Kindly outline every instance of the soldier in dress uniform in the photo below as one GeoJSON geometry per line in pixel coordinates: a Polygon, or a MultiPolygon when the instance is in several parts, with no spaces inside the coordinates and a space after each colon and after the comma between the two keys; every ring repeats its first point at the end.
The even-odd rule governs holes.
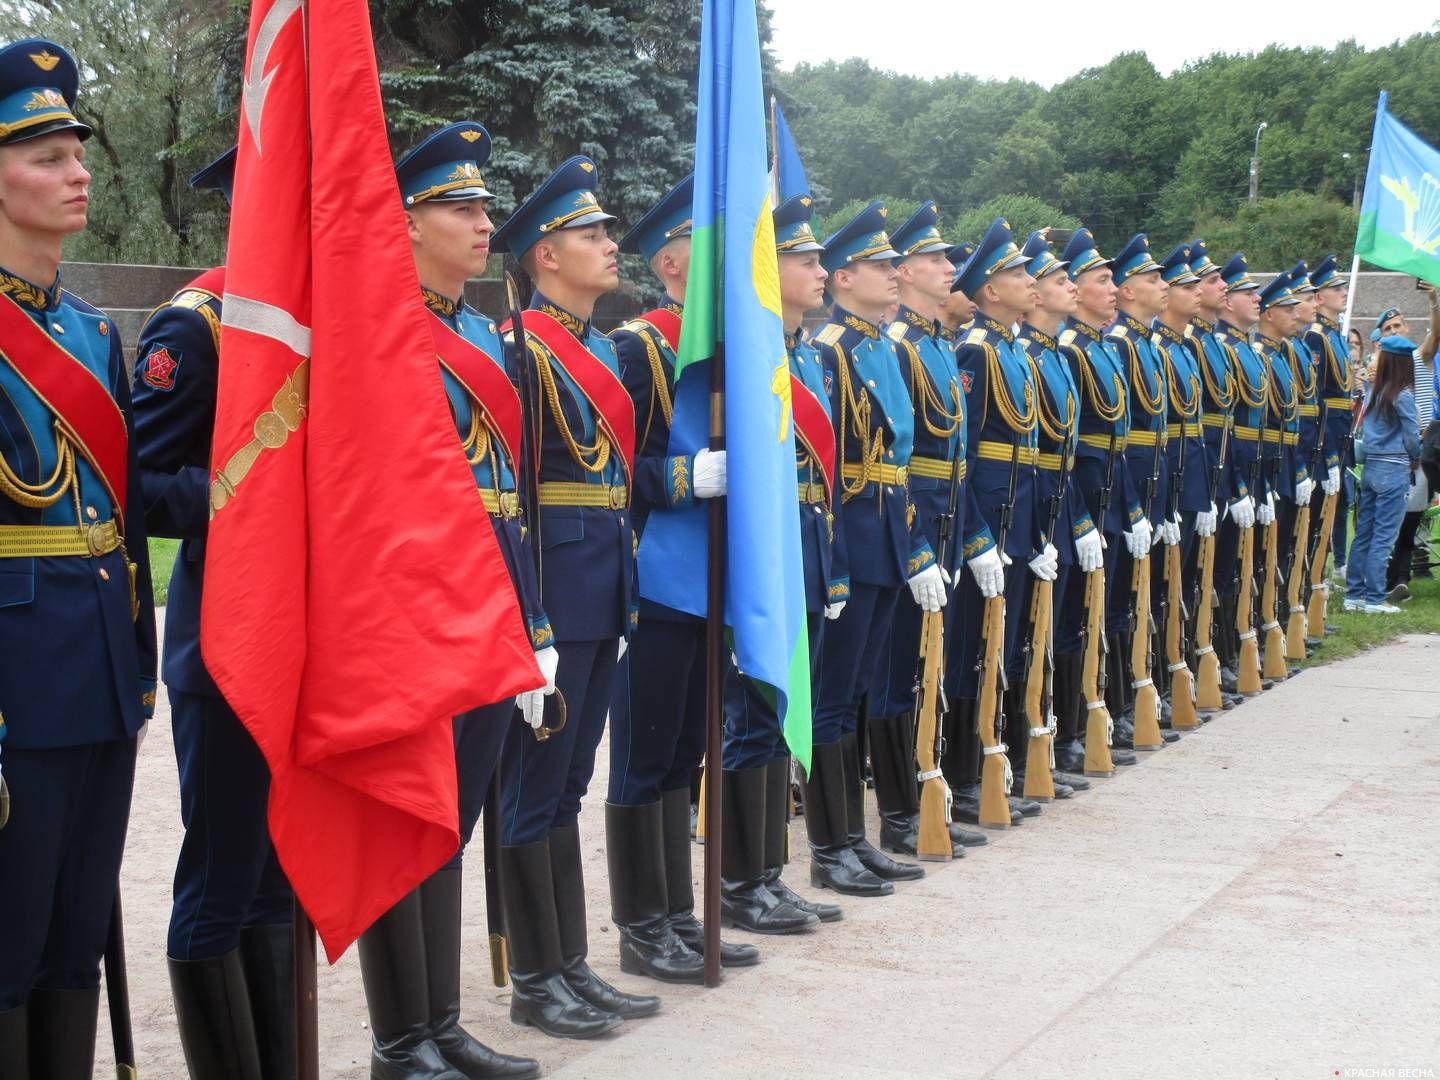
{"type": "MultiPolygon", "coordinates": [[[[1232,426],[1229,445],[1229,499],[1226,517],[1217,534],[1215,590],[1221,602],[1217,624],[1231,634],[1238,625],[1238,610],[1252,611],[1252,582],[1238,580],[1240,532],[1253,528],[1263,513],[1269,513],[1263,480],[1257,485],[1258,440],[1268,386],[1265,364],[1251,344],[1250,337],[1259,315],[1259,285],[1249,276],[1246,255],[1238,253],[1225,263],[1220,273],[1226,287],[1220,318],[1215,325],[1215,339],[1228,355],[1233,380],[1232,426]]],[[[1241,646],[1238,637],[1231,642],[1230,657],[1222,657],[1222,684],[1228,691],[1236,686],[1236,670],[1225,671],[1224,660],[1233,658],[1237,665],[1241,646]]],[[[1246,615],[1247,633],[1255,634],[1246,615]]]]}
{"type": "MultiPolygon", "coordinates": [[[[619,948],[623,970],[672,982],[703,982],[703,938],[694,932],[690,823],[690,784],[705,750],[705,619],[646,598],[641,580],[638,622],[617,678],[611,705],[611,742],[606,834],[613,919],[620,929],[619,948]]],[[[650,209],[620,242],[620,251],[642,256],[649,264],[665,292],[661,305],[622,325],[611,337],[634,409],[636,448],[632,508],[643,561],[647,560],[644,531],[651,515],[694,510],[697,501],[725,495],[725,453],[702,448],[693,454],[671,454],[670,440],[675,366],[689,266],[693,176],[687,176],[650,209]]],[[[721,944],[722,965],[751,966],[760,958],[754,946],[721,944]]],[[[799,929],[817,920],[795,909],[776,908],[774,925],[799,929]]],[[[658,559],[651,572],[668,578],[668,568],[658,559]]]]}
{"type": "Polygon", "coordinates": [[[559,658],[553,682],[567,704],[567,724],[544,742],[519,725],[510,725],[503,754],[501,878],[513,984],[510,1018],[559,1037],[593,1037],[613,1029],[621,1020],[651,1015],[659,1009],[658,998],[625,994],[606,983],[589,966],[578,818],[609,708],[617,669],[633,622],[635,541],[629,507],[636,423],[613,343],[590,324],[596,301],[618,285],[617,247],[605,228],[614,217],[604,211],[594,193],[598,177],[594,161],[577,155],[560,165],[491,237],[491,252],[507,252],[518,259],[536,286],[523,319],[526,340],[518,342],[510,331],[511,371],[538,384],[541,596],[559,658]]]}
{"type": "MultiPolygon", "coordinates": [[[[902,256],[895,260],[899,304],[895,320],[887,327],[912,404],[914,419],[913,451],[910,462],[909,492],[917,523],[938,554],[941,517],[949,512],[952,472],[958,475],[959,491],[944,571],[952,581],[959,574],[965,548],[995,544],[965,477],[966,415],[953,348],[941,337],[940,306],[950,295],[955,269],[946,256],[947,246],[937,229],[938,211],[934,201],[926,201],[891,236],[891,244],[902,256]]],[[[880,656],[870,693],[867,737],[881,822],[880,846],[883,850],[915,856],[920,802],[915,755],[915,691],[923,612],[914,599],[901,595],[880,656]]],[[[983,834],[951,825],[953,852],[960,857],[966,838],[972,845],[987,842],[983,834]]],[[[949,665],[944,680],[947,699],[956,695],[960,682],[959,665],[949,665]]],[[[945,612],[946,635],[954,634],[955,607],[945,612]]]]}
{"type": "MultiPolygon", "coordinates": [[[[1296,488],[1295,512],[1314,503],[1312,518],[1320,512],[1318,500],[1319,478],[1324,478],[1323,451],[1324,434],[1321,428],[1320,376],[1316,356],[1305,337],[1316,319],[1318,289],[1310,282],[1308,265],[1302,259],[1289,272],[1289,287],[1296,300],[1296,328],[1283,344],[1287,351],[1296,387],[1299,417],[1299,428],[1296,455],[1307,471],[1308,486],[1296,488]]],[[[1297,567],[1303,570],[1306,557],[1303,545],[1308,539],[1295,537],[1295,522],[1292,518],[1287,525],[1282,525],[1281,543],[1284,559],[1282,564],[1286,581],[1297,567]]],[[[1306,584],[1302,584],[1302,603],[1305,596],[1306,584]]]]}
{"type": "Polygon", "coordinates": [[[1352,422],[1350,399],[1351,377],[1349,352],[1340,323],[1348,298],[1348,279],[1338,271],[1335,254],[1322,258],[1310,275],[1310,283],[1316,287],[1316,316],[1311,325],[1305,329],[1305,339],[1315,360],[1318,380],[1317,393],[1324,424],[1322,467],[1317,476],[1322,492],[1312,503],[1310,544],[1314,546],[1320,527],[1320,504],[1322,497],[1337,494],[1340,488],[1343,457],[1352,422]]]}
{"type": "MultiPolygon", "coordinates": [[[[954,817],[978,823],[981,751],[976,703],[978,692],[977,673],[984,599],[1004,590],[1006,606],[1004,668],[1011,686],[1021,684],[1030,578],[1043,575],[1053,580],[1058,564],[1057,550],[1044,536],[1037,481],[1038,402],[1030,361],[1011,329],[1036,305],[1034,282],[1027,270],[1028,259],[1015,244],[1007,221],[996,218],[959,274],[958,285],[977,306],[975,323],[959,344],[957,362],[968,414],[966,455],[968,475],[988,536],[978,534],[980,521],[967,526],[976,537],[962,552],[973,573],[957,589],[962,614],[947,663],[960,666],[959,716],[971,718],[959,724],[946,771],[952,789],[954,817]],[[1008,504],[1011,522],[1002,551],[998,548],[1003,510],[1008,504]],[[1001,564],[1007,559],[1029,565],[1006,572],[1001,564]]],[[[996,735],[1014,745],[1025,745],[1024,715],[1007,709],[1007,730],[996,735]]],[[[1040,803],[1011,796],[1012,822],[1040,813],[1040,803]]]]}
{"type": "MultiPolygon", "coordinates": [[[[1044,230],[1032,233],[1021,252],[1029,258],[1029,272],[1036,282],[1037,304],[1021,323],[1018,340],[1030,359],[1039,405],[1038,467],[1039,503],[1043,522],[1055,524],[1048,537],[1058,552],[1058,569],[1053,588],[1052,653],[1054,666],[1051,707],[1055,722],[1056,769],[1051,773],[1057,797],[1064,798],[1091,786],[1083,775],[1083,750],[1079,746],[1079,675],[1076,665],[1082,649],[1083,603],[1062,604],[1072,588],[1083,598],[1083,575],[1103,567],[1104,545],[1100,532],[1073,479],[1080,418],[1080,393],[1069,365],[1059,352],[1058,337],[1062,324],[1078,310],[1078,290],[1066,271],[1068,264],[1054,255],[1044,230]],[[1062,755],[1071,769],[1061,768],[1062,755]]],[[[1010,747],[1018,784],[1028,757],[1024,743],[1010,747]]],[[[1023,712],[1023,696],[1014,702],[1023,712]]],[[[1023,695],[1023,678],[1015,689],[1023,695]]]]}
{"type": "MultiPolygon", "coordinates": [[[[1180,543],[1179,523],[1167,515],[1169,473],[1165,450],[1168,437],[1169,392],[1166,368],[1152,328],[1153,319],[1165,310],[1168,290],[1159,265],[1151,255],[1145,234],[1136,234],[1115,258],[1113,274],[1117,283],[1117,319],[1106,336],[1121,359],[1128,381],[1130,424],[1125,453],[1132,482],[1139,495],[1142,517],[1132,522],[1109,584],[1107,631],[1111,638],[1110,656],[1113,672],[1109,684],[1112,717],[1116,720],[1115,743],[1123,749],[1133,749],[1134,681],[1131,663],[1132,635],[1150,633],[1150,612],[1136,610],[1134,594],[1134,564],[1148,553],[1151,542],[1180,543]]],[[[1166,742],[1178,737],[1175,732],[1165,732],[1166,742]]]]}
{"type": "MultiPolygon", "coordinates": [[[[817,349],[804,338],[802,321],[806,312],[822,306],[827,273],[819,260],[823,249],[812,232],[813,199],[797,193],[773,211],[780,290],[796,437],[797,488],[812,682],[818,679],[818,663],[825,624],[843,613],[850,584],[836,576],[831,556],[836,445],[833,372],[826,372],[817,349]]],[[[727,673],[724,703],[724,816],[721,894],[722,914],[738,927],[762,931],[774,899],[814,915],[820,922],[833,922],[844,916],[841,907],[804,900],[780,879],[788,848],[790,758],[774,703],[732,665],[727,673]]],[[[805,811],[812,837],[826,831],[827,807],[806,802],[805,811]]],[[[843,809],[830,808],[831,817],[843,818],[843,809]]]]}
{"type": "Polygon", "coordinates": [[[72,113],[80,80],[74,58],[54,41],[30,37],[0,49],[0,658],[0,764],[10,797],[8,823],[0,821],[0,1077],[80,1080],[92,1075],[101,955],[106,947],[129,815],[138,733],[154,708],[156,648],[143,499],[133,440],[129,380],[116,325],[109,317],[60,286],[61,240],[86,228],[89,180],[83,143],[91,131],[72,113]]]}
{"type": "Polygon", "coordinates": [[[957,348],[960,340],[974,319],[975,305],[958,287],[959,271],[974,251],[975,245],[969,241],[946,248],[945,257],[955,269],[950,292],[940,306],[938,317],[941,326],[940,337],[953,349],[957,348]]]}
{"type": "MultiPolygon", "coordinates": [[[[177,863],[166,952],[182,1048],[192,1077],[294,1076],[293,895],[276,858],[266,825],[270,774],[261,752],[215,686],[200,655],[200,614],[210,502],[210,454],[215,412],[224,270],[216,267],[199,276],[150,314],[139,339],[134,397],[137,450],[149,533],[182,540],[168,589],[162,674],[168,690],[185,836],[177,863]]],[[[190,178],[192,189],[218,191],[230,202],[236,152],[233,146],[190,178]]]]}
{"type": "MultiPolygon", "coordinates": [[[[1114,281],[1113,260],[1103,257],[1088,229],[1076,229],[1061,256],[1076,287],[1076,310],[1060,331],[1057,346],[1068,366],[1078,395],[1078,430],[1073,488],[1103,535],[1105,580],[1112,581],[1120,552],[1126,545],[1132,525],[1144,519],[1125,454],[1129,426],[1126,367],[1113,343],[1103,333],[1115,316],[1117,288],[1114,281]]],[[[1059,730],[1084,733],[1089,704],[1081,693],[1083,654],[1069,628],[1083,626],[1087,617],[1083,574],[1071,574],[1058,596],[1059,622],[1066,645],[1055,654],[1055,693],[1059,730]]],[[[1056,742],[1056,768],[1078,774],[1084,770],[1085,750],[1074,737],[1056,742]]],[[[1133,765],[1137,761],[1133,751],[1114,746],[1109,752],[1114,765],[1133,765]]]]}
{"type": "Polygon", "coordinates": [[[881,321],[898,296],[895,252],[886,233],[885,206],[874,201],[825,241],[821,262],[830,275],[829,290],[835,301],[829,320],[812,338],[836,383],[839,474],[834,529],[834,575],[849,586],[845,609],[826,629],[815,710],[812,761],[804,797],[805,805],[830,808],[823,821],[811,815],[812,884],[852,895],[888,895],[893,881],[923,878],[923,868],[891,860],[866,840],[857,729],[862,697],[867,693],[903,586],[925,610],[939,610],[946,602],[945,577],[909,499],[908,482],[914,432],[911,404],[892,341],[881,332],[881,321]]]}

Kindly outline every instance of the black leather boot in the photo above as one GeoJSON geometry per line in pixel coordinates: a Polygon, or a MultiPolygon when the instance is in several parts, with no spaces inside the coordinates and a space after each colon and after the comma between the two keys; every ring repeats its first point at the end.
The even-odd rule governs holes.
{"type": "Polygon", "coordinates": [[[881,823],[879,841],[882,850],[915,856],[918,834],[918,798],[912,806],[905,773],[913,774],[915,770],[902,768],[895,728],[896,717],[871,716],[866,719],[867,735],[877,806],[881,823]]]}
{"type": "Polygon", "coordinates": [[[548,839],[500,849],[500,880],[510,960],[512,991],[510,1014],[513,1023],[531,1025],[554,1037],[586,1039],[605,1034],[622,1024],[621,1016],[599,1009],[580,997],[565,979],[548,839]]]}
{"type": "Polygon", "coordinates": [[[871,845],[866,836],[864,813],[864,788],[861,781],[858,742],[856,734],[841,735],[842,764],[845,774],[846,819],[850,846],[863,866],[884,880],[917,880],[925,876],[925,869],[917,865],[896,862],[871,845]]]}
{"type": "Polygon", "coordinates": [[[400,900],[359,937],[359,954],[372,1035],[371,1080],[463,1080],[463,1074],[449,1066],[431,1036],[429,994],[421,902],[418,887],[400,900]]]}
{"type": "Polygon", "coordinates": [[[439,869],[420,886],[431,1037],[448,1064],[471,1080],[490,1080],[495,1077],[522,1080],[539,1076],[541,1072],[538,1062],[532,1059],[501,1054],[475,1039],[460,1024],[460,972],[462,873],[460,867],[439,869]]]}
{"type": "Polygon", "coordinates": [[[578,826],[577,822],[565,826],[552,828],[550,836],[551,866],[565,980],[577,995],[597,1008],[613,1013],[625,1019],[637,1019],[654,1015],[660,1009],[660,998],[650,995],[632,995],[619,990],[601,978],[588,964],[588,938],[583,874],[578,826]]]}
{"type": "MultiPolygon", "coordinates": [[[[665,857],[666,892],[670,915],[669,920],[671,928],[690,949],[704,958],[704,928],[694,914],[693,882],[691,875],[691,843],[686,831],[681,828],[682,817],[689,810],[681,805],[688,800],[688,789],[675,789],[662,793],[662,827],[665,857]]],[[[747,967],[759,963],[760,953],[756,946],[720,941],[721,965],[725,967],[747,967]]]]}
{"type": "Polygon", "coordinates": [[[29,1055],[32,1080],[91,1080],[93,1072],[99,988],[78,990],[32,990],[29,1000],[29,1055]]]}
{"type": "Polygon", "coordinates": [[[612,919],[620,930],[619,951],[622,972],[634,975],[646,975],[666,982],[702,984],[703,980],[703,958],[684,944],[669,925],[662,839],[662,808],[658,801],[640,806],[605,805],[606,847],[612,905],[612,919]]]}
{"type": "Polygon", "coordinates": [[[817,888],[830,888],[844,895],[868,897],[890,895],[894,890],[893,885],[877,876],[862,865],[854,851],[850,849],[842,747],[839,742],[812,745],[811,769],[804,783],[804,806],[811,853],[811,885],[817,888]]]}
{"type": "Polygon", "coordinates": [[[31,1074],[29,1059],[29,1014],[28,1001],[8,1010],[0,1011],[0,1076],[9,1077],[28,1078],[31,1074]]]}
{"type": "Polygon", "coordinates": [[[263,1076],[268,1080],[294,1080],[296,1070],[294,1031],[295,1004],[294,991],[294,934],[293,921],[249,927],[240,933],[240,947],[263,1076]]]}
{"type": "Polygon", "coordinates": [[[843,911],[839,906],[809,901],[789,888],[781,878],[783,868],[788,859],[789,826],[788,813],[788,800],[790,780],[790,759],[788,755],[772,759],[765,767],[764,870],[762,880],[774,895],[790,903],[800,910],[814,915],[822,922],[833,922],[843,918],[843,911]]]}
{"type": "Polygon", "coordinates": [[[724,771],[722,789],[723,819],[722,840],[721,909],[723,924],[759,934],[785,934],[801,932],[819,924],[818,916],[803,911],[771,892],[765,881],[765,858],[766,770],[764,765],[749,769],[724,771]]]}
{"type": "Polygon", "coordinates": [[[264,1080],[250,994],[240,948],[215,957],[185,961],[167,958],[171,987],[182,1049],[192,1080],[264,1080]]]}
{"type": "MultiPolygon", "coordinates": [[[[952,788],[952,815],[959,820],[973,824],[979,824],[980,816],[980,785],[976,783],[964,787],[952,788]]],[[[1021,825],[1023,820],[1020,811],[1012,806],[1010,810],[1011,826],[1021,825]]]]}

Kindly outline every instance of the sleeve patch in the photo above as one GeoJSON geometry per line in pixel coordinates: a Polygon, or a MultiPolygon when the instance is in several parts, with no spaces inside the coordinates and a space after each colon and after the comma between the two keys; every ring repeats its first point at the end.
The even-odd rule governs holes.
{"type": "Polygon", "coordinates": [[[973,372],[968,369],[961,369],[959,372],[959,377],[963,390],[966,395],[970,394],[974,379],[973,372]]]}
{"type": "Polygon", "coordinates": [[[173,390],[182,356],[179,352],[173,352],[165,345],[153,349],[146,357],[141,373],[141,377],[145,384],[158,391],[167,392],[173,390]]]}

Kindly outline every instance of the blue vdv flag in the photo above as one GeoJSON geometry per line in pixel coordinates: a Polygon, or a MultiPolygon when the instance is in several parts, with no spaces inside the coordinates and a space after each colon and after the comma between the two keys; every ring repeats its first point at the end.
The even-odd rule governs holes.
{"type": "Polygon", "coordinates": [[[771,195],[775,206],[796,195],[809,195],[810,188],[799,152],[778,101],[772,96],[771,100],[774,150],[774,164],[771,176],[771,195]]]}
{"type": "Polygon", "coordinates": [[[1380,92],[1365,186],[1357,233],[1356,254],[1375,265],[1411,274],[1440,287],[1440,152],[1387,112],[1387,92],[1380,92]]]}

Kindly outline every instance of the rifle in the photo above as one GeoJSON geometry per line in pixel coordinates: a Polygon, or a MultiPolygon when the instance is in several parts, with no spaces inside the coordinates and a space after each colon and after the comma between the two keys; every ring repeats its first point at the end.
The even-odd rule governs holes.
{"type": "MultiPolygon", "coordinates": [[[[1308,541],[1311,513],[1309,501],[1298,509],[1294,537],[1294,553],[1287,591],[1288,619],[1286,633],[1287,659],[1300,661],[1306,658],[1305,636],[1307,611],[1301,600],[1302,579],[1307,576],[1310,551],[1308,541]]],[[[1309,476],[1315,476],[1323,453],[1324,430],[1328,417],[1328,405],[1322,398],[1319,406],[1316,443],[1310,457],[1309,476]]],[[[1317,376],[1316,391],[1319,397],[1319,381],[1317,376]]]]}
{"type": "MultiPolygon", "coordinates": [[[[1183,624],[1188,615],[1183,598],[1182,567],[1180,544],[1166,545],[1164,569],[1168,596],[1166,626],[1166,645],[1167,669],[1171,678],[1172,725],[1177,730],[1195,729],[1199,725],[1194,698],[1193,677],[1183,654],[1183,624]]],[[[1177,469],[1171,478],[1172,511],[1178,516],[1186,457],[1185,416],[1180,417],[1180,446],[1177,469]]],[[[1196,416],[1198,425],[1200,387],[1196,386],[1196,416]]]]}
{"type": "MultiPolygon", "coordinates": [[[[1086,776],[1112,776],[1115,770],[1109,747],[1113,739],[1113,720],[1105,703],[1108,646],[1104,634],[1105,573],[1103,566],[1086,574],[1085,591],[1086,622],[1081,685],[1087,707],[1084,772],[1086,776]]],[[[1107,457],[1106,476],[1098,497],[1099,519],[1097,526],[1103,534],[1111,495],[1117,436],[1112,426],[1107,457]]]]}
{"type": "MultiPolygon", "coordinates": [[[[1236,629],[1240,646],[1238,661],[1237,690],[1248,697],[1261,691],[1259,648],[1254,623],[1255,582],[1253,578],[1254,526],[1240,531],[1240,572],[1236,611],[1236,629]]],[[[1257,431],[1257,446],[1255,459],[1251,466],[1251,492],[1258,510],[1264,446],[1269,412],[1269,377],[1262,359],[1262,403],[1257,431]]],[[[1237,372],[1237,381],[1243,378],[1243,369],[1237,372]]]]}
{"type": "Polygon", "coordinates": [[[123,917],[119,890],[117,883],[103,958],[107,998],[116,1070],[118,1080],[135,1080],[138,1076],[134,1047],[124,942],[123,917]]]}
{"type": "MultiPolygon", "coordinates": [[[[1032,596],[1030,650],[1025,691],[1025,708],[1029,726],[1024,797],[1050,802],[1055,796],[1053,779],[1055,724],[1053,712],[1053,581],[1036,580],[1032,596]]],[[[1071,448],[1068,427],[1066,437],[1060,448],[1061,459],[1055,492],[1049,498],[1049,515],[1046,538],[1054,536],[1069,476],[1071,448]]]]}
{"type": "MultiPolygon", "coordinates": [[[[1265,528],[1266,569],[1261,600],[1261,611],[1266,621],[1261,625],[1266,634],[1264,650],[1263,678],[1282,679],[1288,674],[1285,637],[1279,622],[1276,603],[1281,583],[1278,564],[1278,514],[1265,528]]],[[[1282,420],[1276,454],[1269,465],[1270,483],[1273,491],[1277,483],[1283,457],[1283,444],[1284,429],[1282,420]]],[[[1267,407],[1273,404],[1274,388],[1273,383],[1267,397],[1267,407]]]]}
{"type": "MultiPolygon", "coordinates": [[[[1324,582],[1325,565],[1328,559],[1330,540],[1338,503],[1338,490],[1335,494],[1327,495],[1322,506],[1321,522],[1314,553],[1311,558],[1309,603],[1308,610],[1308,635],[1313,638],[1322,638],[1325,634],[1325,611],[1328,598],[1328,587],[1324,582]]],[[[1340,451],[1340,467],[1343,472],[1355,434],[1353,418],[1340,451]]]]}
{"type": "MultiPolygon", "coordinates": [[[[1199,563],[1200,582],[1195,630],[1197,663],[1196,682],[1196,708],[1205,711],[1217,711],[1224,707],[1220,678],[1220,665],[1214,649],[1213,630],[1214,565],[1217,535],[1213,532],[1210,536],[1200,538],[1199,563]]],[[[1209,490],[1210,505],[1214,506],[1220,480],[1228,458],[1228,444],[1232,419],[1233,400],[1224,412],[1217,462],[1211,472],[1209,490]]]]}
{"type": "MultiPolygon", "coordinates": [[[[1008,687],[1004,672],[1005,598],[1003,587],[998,595],[985,600],[980,648],[977,706],[977,718],[983,758],[979,820],[982,826],[999,829],[1010,827],[1009,796],[1013,782],[1013,773],[1007,754],[1008,746],[1000,739],[1004,732],[1004,692],[1008,687]]],[[[1017,482],[1020,447],[1017,431],[1012,449],[1006,502],[1000,507],[1000,525],[997,548],[1003,558],[1013,510],[1017,482]]]]}
{"type": "MultiPolygon", "coordinates": [[[[919,827],[917,841],[917,856],[924,861],[947,861],[953,857],[953,847],[948,829],[951,799],[940,765],[944,751],[944,738],[940,719],[945,707],[943,687],[944,650],[944,609],[922,614],[922,629],[916,677],[915,738],[917,778],[920,787],[919,827]]],[[[951,469],[947,508],[938,521],[937,562],[942,568],[946,567],[958,506],[960,482],[960,449],[957,441],[952,441],[950,464],[951,469]]]]}
{"type": "MultiPolygon", "coordinates": [[[[1134,600],[1132,623],[1131,660],[1132,686],[1135,690],[1133,747],[1137,750],[1158,750],[1165,746],[1159,725],[1160,707],[1159,698],[1151,673],[1152,650],[1151,645],[1154,623],[1150,600],[1151,573],[1150,552],[1134,560],[1131,588],[1134,600]]],[[[1146,482],[1142,507],[1147,516],[1158,478],[1159,464],[1165,426],[1162,422],[1156,433],[1151,472],[1146,482]]]]}

